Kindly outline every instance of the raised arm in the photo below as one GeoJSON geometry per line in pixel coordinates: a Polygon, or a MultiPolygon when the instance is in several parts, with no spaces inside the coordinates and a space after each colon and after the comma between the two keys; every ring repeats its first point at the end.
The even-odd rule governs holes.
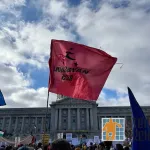
{"type": "Polygon", "coordinates": [[[106,123],[103,128],[102,131],[106,131],[107,129],[107,123],[106,123]]]}
{"type": "Polygon", "coordinates": [[[116,123],[116,127],[117,125],[120,129],[122,126],[122,125],[118,123],[116,123]]]}

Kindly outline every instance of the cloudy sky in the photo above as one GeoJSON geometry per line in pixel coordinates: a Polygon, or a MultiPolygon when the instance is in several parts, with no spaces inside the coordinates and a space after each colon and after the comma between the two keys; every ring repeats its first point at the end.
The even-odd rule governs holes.
{"type": "MultiPolygon", "coordinates": [[[[49,72],[48,63],[50,49],[49,49],[51,39],[57,39],[68,40],[88,45],[94,47],[102,49],[113,56],[118,57],[118,63],[123,63],[124,65],[120,70],[120,65],[115,65],[97,101],[100,106],[105,105],[117,105],[121,106],[130,104],[129,103],[127,92],[127,85],[131,88],[135,95],[140,105],[150,105],[150,66],[149,68],[150,60],[150,0],[70,0],[1,0],[0,3],[0,88],[2,91],[7,104],[5,107],[39,107],[46,106],[47,88],[49,72]]],[[[56,100],[56,95],[51,93],[50,96],[50,102],[56,100]]]]}

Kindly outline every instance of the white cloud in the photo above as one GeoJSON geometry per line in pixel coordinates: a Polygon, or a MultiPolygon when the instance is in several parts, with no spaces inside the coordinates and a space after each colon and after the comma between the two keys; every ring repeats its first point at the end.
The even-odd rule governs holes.
{"type": "MultiPolygon", "coordinates": [[[[75,35],[70,31],[75,30],[80,38],[80,43],[82,43],[99,48],[100,47],[110,54],[117,57],[119,62],[125,63],[122,69],[118,68],[121,66],[116,65],[110,75],[104,87],[110,89],[117,91],[117,98],[109,98],[107,102],[105,93],[102,92],[98,101],[99,105],[108,105],[108,101],[110,105],[129,105],[128,96],[124,97],[124,93],[127,93],[127,86],[131,87],[141,105],[150,105],[149,100],[150,92],[149,94],[150,83],[149,76],[150,72],[149,68],[150,58],[150,41],[149,43],[150,35],[150,13],[146,13],[147,5],[150,4],[150,1],[138,0],[134,0],[130,1],[129,7],[115,9],[112,4],[112,1],[104,1],[97,5],[97,11],[92,10],[91,7],[90,1],[84,1],[77,7],[73,7],[69,8],[67,1],[53,1],[44,0],[32,1],[33,4],[36,3],[35,7],[43,13],[43,19],[39,22],[34,23],[34,22],[27,23],[20,19],[21,9],[21,7],[26,5],[25,0],[8,1],[4,0],[0,2],[0,12],[9,12],[15,16],[3,22],[0,17],[0,31],[0,47],[1,51],[0,56],[1,60],[0,61],[1,64],[10,64],[13,65],[8,67],[1,65],[2,69],[0,71],[0,84],[5,96],[8,101],[8,107],[18,107],[22,106],[27,107],[46,106],[47,87],[43,87],[36,89],[31,88],[32,80],[29,73],[26,75],[17,69],[18,64],[29,64],[41,69],[45,67],[48,69],[47,59],[49,56],[50,40],[55,38],[59,39],[75,41],[75,35]],[[63,26],[68,24],[68,22],[72,22],[68,29],[63,27],[63,26]],[[20,8],[18,11],[16,6],[20,8]]],[[[56,99],[56,95],[52,94],[50,101],[56,99]]]]}
{"type": "MultiPolygon", "coordinates": [[[[9,19],[4,22],[0,24],[0,47],[1,51],[0,56],[1,60],[0,61],[0,85],[5,97],[7,104],[8,105],[3,107],[38,107],[36,106],[45,107],[46,105],[47,87],[43,87],[36,89],[32,88],[33,81],[30,77],[30,72],[26,75],[21,72],[21,70],[17,69],[19,64],[29,64],[41,69],[45,68],[48,69],[48,59],[50,52],[50,43],[51,39],[62,39],[66,40],[70,39],[74,39],[74,36],[60,25],[61,22],[57,22],[57,25],[55,25],[55,30],[49,30],[50,22],[47,22],[48,17],[41,20],[41,22],[35,24],[34,22],[30,23],[25,23],[24,21],[20,20],[14,16],[14,20],[9,19]],[[17,25],[16,23],[17,20],[17,25]]],[[[24,1],[14,1],[14,3],[9,3],[8,1],[4,1],[0,3],[2,7],[8,7],[12,13],[15,8],[21,6],[25,5],[24,1]],[[12,10],[9,8],[13,8],[12,10]]],[[[50,102],[56,100],[56,94],[50,94],[50,102]]],[[[0,12],[4,12],[4,10],[0,8],[0,12]]],[[[20,14],[21,10],[18,10],[20,14]]],[[[54,25],[53,23],[52,21],[52,25],[54,25]]]]}
{"type": "Polygon", "coordinates": [[[19,10],[15,9],[16,7],[19,8],[23,6],[25,6],[25,0],[12,0],[14,1],[8,0],[1,0],[0,3],[0,11],[1,13],[5,13],[13,15],[13,16],[18,18],[18,16],[19,18],[21,14],[19,10]]]}
{"type": "MultiPolygon", "coordinates": [[[[85,3],[77,8],[78,13],[73,16],[77,16],[76,17],[74,22],[77,29],[78,33],[82,38],[85,43],[91,46],[100,47],[106,51],[114,56],[118,57],[118,62],[125,63],[121,70],[118,65],[115,66],[109,77],[105,86],[107,88],[120,91],[127,93],[127,86],[131,87],[136,95],[138,100],[141,105],[150,105],[148,97],[150,96],[149,89],[149,83],[150,81],[148,77],[150,73],[149,69],[150,45],[149,40],[150,36],[150,32],[149,28],[150,24],[150,14],[145,12],[143,8],[144,2],[140,5],[138,1],[134,3],[130,4],[130,7],[124,8],[120,8],[116,9],[107,3],[103,3],[98,11],[94,12],[85,3]]],[[[126,98],[122,98],[122,96],[118,99],[110,99],[111,104],[122,105],[127,105],[129,104],[126,98]]],[[[107,106],[107,101],[102,101],[99,103],[103,105],[106,104],[107,106]]]]}
{"type": "Polygon", "coordinates": [[[67,12],[67,3],[64,2],[66,1],[62,1],[52,0],[50,1],[48,1],[48,5],[45,5],[46,9],[45,10],[45,7],[43,11],[48,14],[52,15],[56,17],[64,16],[67,12]]]}
{"type": "MultiPolygon", "coordinates": [[[[2,107],[41,107],[46,107],[47,99],[47,88],[42,87],[37,89],[34,89],[29,86],[32,84],[32,80],[29,76],[25,75],[14,67],[10,66],[0,65],[0,86],[2,87],[0,87],[4,96],[7,105],[2,107]]],[[[56,95],[51,93],[50,95],[49,102],[50,103],[56,100],[56,95]]]]}

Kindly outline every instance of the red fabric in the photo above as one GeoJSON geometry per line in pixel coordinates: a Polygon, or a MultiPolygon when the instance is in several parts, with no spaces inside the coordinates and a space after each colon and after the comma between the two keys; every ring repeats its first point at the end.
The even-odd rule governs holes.
{"type": "Polygon", "coordinates": [[[80,99],[91,100],[97,100],[100,93],[107,79],[110,72],[117,60],[117,58],[115,58],[109,55],[103,51],[98,49],[79,44],[67,41],[57,40],[52,40],[51,43],[51,56],[49,61],[50,73],[49,88],[49,92],[51,92],[74,98],[80,99]],[[62,78],[62,76],[69,76],[69,80],[65,80],[68,78],[62,78]]]}

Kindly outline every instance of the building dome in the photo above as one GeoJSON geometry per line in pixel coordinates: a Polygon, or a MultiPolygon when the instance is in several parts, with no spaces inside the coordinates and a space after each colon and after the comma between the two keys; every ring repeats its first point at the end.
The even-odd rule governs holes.
{"type": "Polygon", "coordinates": [[[63,95],[57,94],[57,101],[62,100],[66,98],[68,98],[68,97],[63,95]]]}

